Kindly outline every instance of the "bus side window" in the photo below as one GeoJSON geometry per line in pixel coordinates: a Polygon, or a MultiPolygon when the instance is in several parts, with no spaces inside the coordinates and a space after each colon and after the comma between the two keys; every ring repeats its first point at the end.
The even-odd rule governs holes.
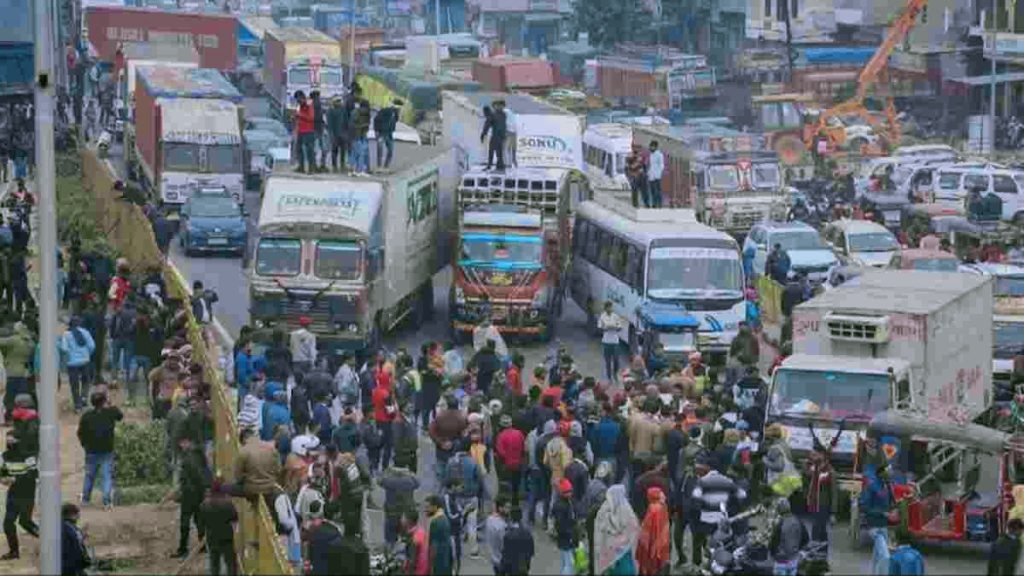
{"type": "Polygon", "coordinates": [[[594,262],[601,268],[606,270],[610,269],[611,246],[612,236],[603,230],[597,229],[594,238],[591,242],[597,253],[594,262]]]}
{"type": "Polygon", "coordinates": [[[613,241],[610,273],[621,281],[628,282],[626,275],[627,265],[627,245],[622,239],[615,237],[613,241]]]}
{"type": "Polygon", "coordinates": [[[628,256],[626,270],[626,281],[633,289],[639,293],[643,293],[643,253],[635,246],[631,244],[628,247],[628,256]]]}
{"type": "Polygon", "coordinates": [[[573,233],[573,253],[576,255],[582,255],[586,245],[586,237],[589,227],[588,223],[584,220],[578,218],[575,223],[575,229],[573,233]]]}

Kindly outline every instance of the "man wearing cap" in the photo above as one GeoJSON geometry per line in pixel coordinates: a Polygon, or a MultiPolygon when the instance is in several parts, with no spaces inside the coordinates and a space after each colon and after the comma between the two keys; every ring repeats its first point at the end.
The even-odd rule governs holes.
{"type": "Polygon", "coordinates": [[[148,378],[150,385],[150,395],[152,403],[153,419],[163,419],[171,407],[171,400],[175,390],[185,375],[183,369],[181,356],[179,352],[172,350],[167,352],[163,363],[150,371],[148,378]]]}
{"type": "Polygon", "coordinates": [[[315,128],[315,111],[303,92],[299,90],[294,93],[294,98],[297,104],[297,110],[295,120],[295,138],[298,160],[298,172],[305,172],[307,161],[310,173],[316,169],[315,155],[315,144],[314,140],[315,128]]]}
{"type": "Polygon", "coordinates": [[[523,462],[525,446],[525,436],[522,431],[512,426],[512,419],[510,415],[504,414],[499,417],[499,425],[500,431],[495,439],[496,470],[501,490],[511,490],[511,495],[517,500],[519,496],[523,466],[523,462]]]}
{"type": "Polygon", "coordinates": [[[308,316],[300,316],[299,321],[299,328],[290,333],[290,350],[292,358],[292,367],[294,375],[305,374],[311,371],[317,360],[317,345],[316,336],[309,329],[313,320],[308,316]]]}
{"type": "Polygon", "coordinates": [[[554,529],[560,560],[560,575],[565,576],[571,576],[575,574],[573,552],[576,546],[576,534],[577,516],[572,502],[573,490],[573,485],[568,479],[562,478],[557,485],[558,495],[552,507],[551,514],[554,524],[554,529]]]}

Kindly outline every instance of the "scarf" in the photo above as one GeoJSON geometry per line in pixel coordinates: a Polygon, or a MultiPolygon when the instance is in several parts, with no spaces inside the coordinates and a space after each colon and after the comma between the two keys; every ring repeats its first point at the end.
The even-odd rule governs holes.
{"type": "Polygon", "coordinates": [[[640,533],[636,555],[641,575],[655,575],[670,561],[670,553],[669,516],[666,504],[666,498],[664,493],[660,488],[652,487],[647,490],[648,507],[640,533]]]}
{"type": "Polygon", "coordinates": [[[595,553],[594,570],[595,574],[603,574],[623,556],[632,553],[636,547],[639,533],[639,523],[628,501],[625,485],[615,484],[607,490],[605,500],[599,509],[594,524],[594,549],[595,553]]]}

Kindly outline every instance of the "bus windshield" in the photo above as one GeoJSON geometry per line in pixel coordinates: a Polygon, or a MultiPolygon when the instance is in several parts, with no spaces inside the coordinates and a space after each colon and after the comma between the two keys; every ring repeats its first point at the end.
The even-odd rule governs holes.
{"type": "Polygon", "coordinates": [[[256,270],[257,274],[271,276],[294,276],[299,273],[301,256],[301,242],[296,239],[264,238],[259,241],[257,249],[257,255],[256,270]]]}
{"type": "Polygon", "coordinates": [[[462,236],[460,259],[460,265],[469,266],[514,267],[540,267],[542,263],[542,249],[543,245],[540,236],[527,235],[468,233],[462,236]]]}
{"type": "Polygon", "coordinates": [[[738,254],[732,250],[688,247],[662,247],[651,249],[648,277],[648,292],[651,297],[671,299],[703,294],[712,296],[733,297],[742,290],[742,272],[738,254]]]}
{"type": "Polygon", "coordinates": [[[869,419],[876,413],[886,410],[889,404],[889,375],[855,372],[839,372],[778,368],[775,377],[775,383],[771,399],[771,409],[773,413],[784,416],[788,414],[813,416],[826,415],[832,418],[858,417],[869,419]]]}

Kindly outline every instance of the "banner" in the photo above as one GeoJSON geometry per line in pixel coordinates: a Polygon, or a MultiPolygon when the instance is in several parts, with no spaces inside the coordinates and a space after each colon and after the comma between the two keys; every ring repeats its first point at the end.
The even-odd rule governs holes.
{"type": "Polygon", "coordinates": [[[519,166],[550,167],[583,170],[582,145],[582,130],[579,116],[562,114],[529,115],[530,114],[516,114],[516,161],[519,166]]]}

